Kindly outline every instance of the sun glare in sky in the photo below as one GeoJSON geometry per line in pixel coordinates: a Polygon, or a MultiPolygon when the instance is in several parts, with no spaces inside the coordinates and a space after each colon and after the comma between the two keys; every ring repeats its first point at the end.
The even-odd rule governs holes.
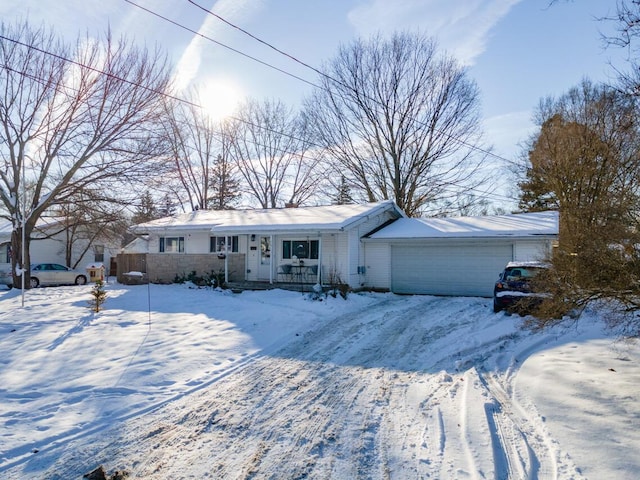
{"type": "Polygon", "coordinates": [[[203,110],[212,120],[217,121],[221,120],[231,115],[236,109],[239,103],[244,100],[244,94],[239,86],[230,80],[221,78],[209,78],[199,89],[200,104],[203,110]]]}

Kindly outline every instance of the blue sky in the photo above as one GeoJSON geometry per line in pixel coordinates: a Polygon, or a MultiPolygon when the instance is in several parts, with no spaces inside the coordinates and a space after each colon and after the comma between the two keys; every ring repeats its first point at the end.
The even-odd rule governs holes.
{"type": "MultiPolygon", "coordinates": [[[[477,82],[481,91],[487,143],[493,145],[498,155],[512,159],[520,152],[519,144],[532,132],[531,114],[541,97],[560,94],[587,76],[593,80],[612,81],[612,71],[608,64],[610,57],[620,66],[623,52],[604,48],[598,33],[609,26],[595,19],[612,12],[616,2],[605,0],[562,1],[550,7],[547,0],[344,0],[303,1],[298,0],[198,0],[199,5],[212,9],[229,20],[308,64],[319,67],[336,53],[338,46],[360,36],[404,30],[419,29],[437,38],[441,47],[469,67],[469,73],[477,82]]],[[[193,35],[122,0],[95,1],[87,0],[1,0],[0,15],[5,21],[28,17],[32,23],[47,23],[66,35],[75,36],[77,32],[102,33],[109,25],[116,34],[125,33],[141,43],[162,45],[177,66],[177,77],[183,85],[198,83],[204,91],[204,98],[217,112],[228,112],[243,96],[279,98],[295,106],[313,87],[193,35]]],[[[231,28],[184,0],[131,0],[168,18],[293,74],[315,82],[315,74],[231,28]]]]}

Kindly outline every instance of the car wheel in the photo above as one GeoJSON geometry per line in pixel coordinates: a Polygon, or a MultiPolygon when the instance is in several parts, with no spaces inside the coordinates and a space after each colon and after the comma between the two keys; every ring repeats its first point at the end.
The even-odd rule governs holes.
{"type": "Polygon", "coordinates": [[[494,296],[493,303],[493,309],[494,313],[497,313],[501,311],[502,309],[502,308],[497,302],[494,296]]]}
{"type": "Polygon", "coordinates": [[[30,287],[33,288],[37,288],[39,285],[39,280],[35,277],[31,277],[30,280],[30,287]]]}
{"type": "Polygon", "coordinates": [[[83,275],[78,275],[80,276],[76,277],[75,284],[78,285],[85,285],[87,282],[87,278],[83,275]]]}

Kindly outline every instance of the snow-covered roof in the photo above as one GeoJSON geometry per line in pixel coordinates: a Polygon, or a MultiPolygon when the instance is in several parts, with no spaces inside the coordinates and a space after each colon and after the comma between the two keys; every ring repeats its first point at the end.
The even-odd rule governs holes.
{"type": "Polygon", "coordinates": [[[385,211],[394,211],[398,217],[405,216],[391,200],[376,203],[290,208],[239,210],[201,210],[148,222],[132,227],[132,231],[139,234],[156,231],[179,230],[210,230],[215,233],[245,233],[295,231],[308,230],[325,230],[340,231],[355,225],[373,215],[379,214],[385,211]]]}
{"type": "MultiPolygon", "coordinates": [[[[40,230],[41,231],[48,229],[52,227],[57,227],[64,226],[64,222],[65,220],[61,217],[40,217],[36,224],[36,231],[40,230]]],[[[9,221],[0,221],[0,244],[3,243],[10,242],[13,229],[13,223],[9,221]]]]}
{"type": "Polygon", "coordinates": [[[142,236],[136,238],[132,241],[122,248],[122,253],[149,253],[149,240],[147,236],[142,236]]]}
{"type": "Polygon", "coordinates": [[[370,235],[369,238],[379,240],[437,238],[511,237],[546,236],[555,236],[559,234],[558,221],[558,212],[548,211],[505,215],[466,217],[438,218],[402,218],[370,235]]]}
{"type": "Polygon", "coordinates": [[[0,222],[0,244],[2,244],[7,243],[11,241],[11,236],[13,227],[11,222],[0,222]]]}

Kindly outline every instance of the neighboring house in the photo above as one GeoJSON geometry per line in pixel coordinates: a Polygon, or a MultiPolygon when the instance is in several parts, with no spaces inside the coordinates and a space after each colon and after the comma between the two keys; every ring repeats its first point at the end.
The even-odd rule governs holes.
{"type": "MultiPolygon", "coordinates": [[[[134,270],[144,270],[151,282],[171,282],[174,278],[194,272],[200,275],[223,271],[228,281],[250,281],[274,283],[317,283],[330,284],[345,283],[357,289],[365,283],[364,253],[360,239],[370,232],[405,215],[392,201],[359,205],[340,205],[276,209],[248,210],[202,210],[157,220],[134,226],[131,231],[138,235],[148,235],[148,252],[143,261],[133,262],[134,270]]],[[[122,265],[130,264],[124,254],[118,261],[122,265]]]]}
{"type": "Polygon", "coordinates": [[[368,285],[397,293],[408,294],[458,295],[491,297],[495,281],[508,261],[540,260],[548,257],[559,233],[557,212],[530,213],[477,217],[432,218],[428,219],[404,218],[363,238],[367,273],[366,277],[368,285]]]}
{"type": "MultiPolygon", "coordinates": [[[[120,246],[116,241],[102,239],[89,244],[87,240],[78,238],[73,244],[71,252],[72,265],[66,265],[66,254],[67,236],[65,231],[60,231],[60,224],[54,220],[48,219],[42,219],[37,225],[32,234],[30,245],[30,257],[31,263],[56,263],[72,267],[76,264],[78,269],[83,270],[88,264],[102,263],[108,271],[111,264],[111,259],[115,257],[120,250],[120,246]]],[[[0,223],[0,271],[11,271],[11,244],[12,224],[8,222],[0,223]]]]}

